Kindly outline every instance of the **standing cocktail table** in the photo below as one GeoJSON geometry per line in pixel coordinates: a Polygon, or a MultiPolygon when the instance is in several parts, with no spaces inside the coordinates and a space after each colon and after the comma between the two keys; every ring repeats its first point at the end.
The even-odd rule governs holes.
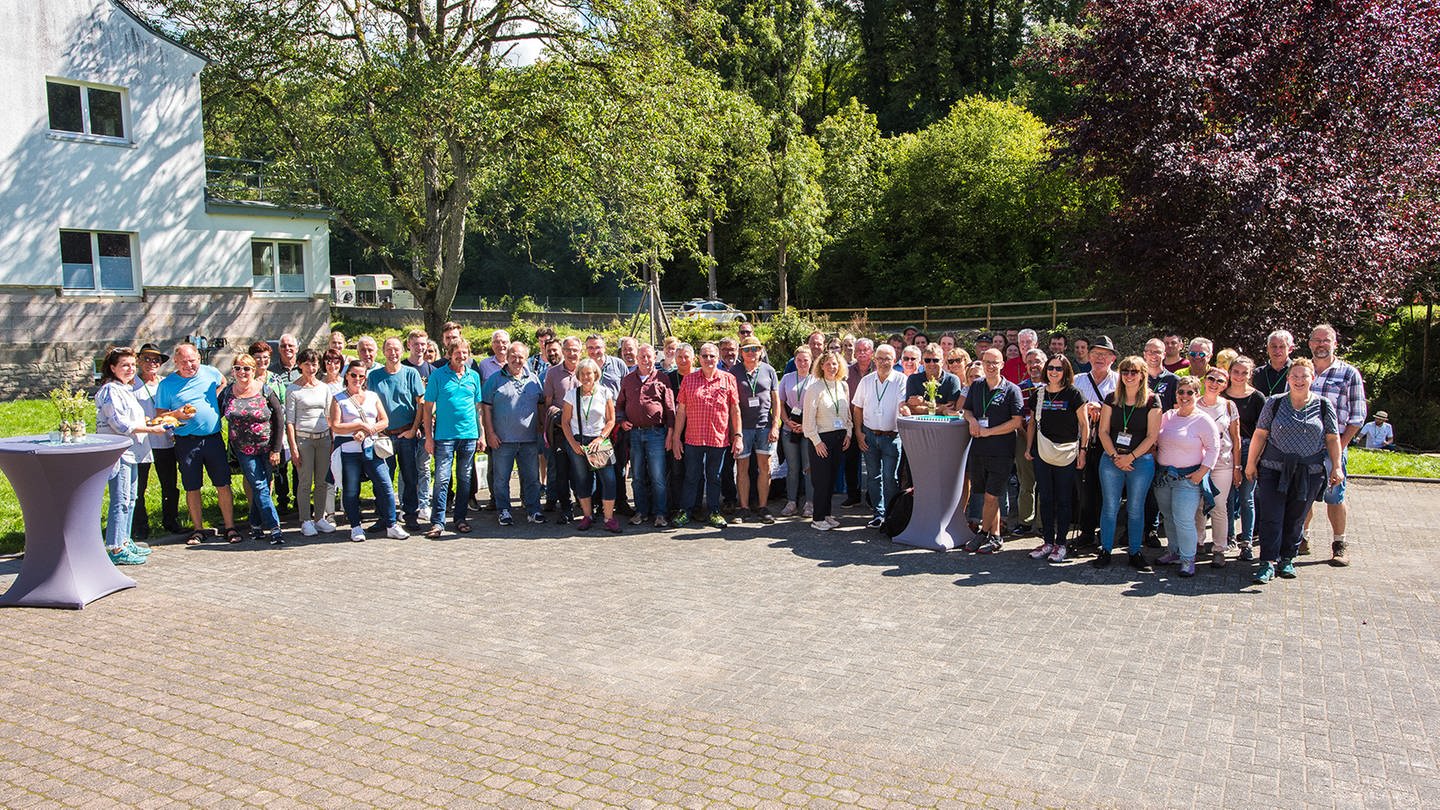
{"type": "Polygon", "coordinates": [[[965,519],[965,506],[961,501],[969,439],[968,424],[960,417],[924,415],[897,418],[904,456],[909,465],[914,485],[914,504],[911,519],[905,530],[894,538],[894,542],[937,550],[951,550],[963,544],[973,536],[965,519]]]}
{"type": "Polygon", "coordinates": [[[116,569],[105,549],[101,529],[101,499],[114,464],[132,443],[128,436],[90,435],[75,444],[54,443],[44,436],[0,438],[0,469],[10,481],[20,502],[25,528],[25,553],[17,579],[0,599],[0,606],[56,607],[78,609],[99,598],[137,584],[116,569]]]}

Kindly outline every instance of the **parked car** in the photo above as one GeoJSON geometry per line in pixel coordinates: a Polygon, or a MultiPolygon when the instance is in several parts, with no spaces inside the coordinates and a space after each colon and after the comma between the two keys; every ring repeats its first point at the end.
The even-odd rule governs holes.
{"type": "Polygon", "coordinates": [[[682,317],[694,317],[705,318],[722,323],[749,320],[744,313],[720,300],[693,299],[682,305],[678,314],[682,317]]]}

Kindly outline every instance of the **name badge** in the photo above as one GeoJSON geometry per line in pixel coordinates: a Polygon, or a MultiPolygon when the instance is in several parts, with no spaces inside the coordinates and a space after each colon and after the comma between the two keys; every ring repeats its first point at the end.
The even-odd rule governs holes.
{"type": "Polygon", "coordinates": [[[984,417],[980,417],[977,421],[980,428],[986,429],[990,426],[988,418],[984,417]]]}
{"type": "Polygon", "coordinates": [[[1116,446],[1126,450],[1128,450],[1131,446],[1133,438],[1131,434],[1127,432],[1121,432],[1116,435],[1115,440],[1116,446]]]}
{"type": "Polygon", "coordinates": [[[748,407],[755,408],[760,408],[760,397],[753,396],[748,399],[748,407]]]}
{"type": "Polygon", "coordinates": [[[843,420],[838,418],[833,421],[833,429],[844,429],[843,420]]]}

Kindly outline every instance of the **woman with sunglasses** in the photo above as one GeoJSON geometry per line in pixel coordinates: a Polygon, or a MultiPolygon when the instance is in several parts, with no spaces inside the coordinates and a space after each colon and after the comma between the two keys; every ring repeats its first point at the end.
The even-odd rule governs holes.
{"type": "Polygon", "coordinates": [[[362,542],[366,540],[360,501],[360,490],[363,478],[369,478],[376,503],[377,516],[388,537],[405,540],[409,535],[397,522],[393,487],[385,460],[374,452],[375,438],[383,435],[388,425],[388,416],[378,395],[366,389],[367,372],[363,361],[355,360],[348,363],[344,375],[345,389],[331,399],[328,415],[328,425],[339,447],[342,469],[342,502],[351,530],[351,541],[362,542]]]}
{"type": "Polygon", "coordinates": [[[1266,399],[1264,394],[1252,386],[1255,368],[1255,360],[1241,354],[1229,368],[1229,386],[1222,395],[1237,407],[1240,440],[1236,454],[1236,463],[1239,468],[1232,486],[1231,504],[1228,511],[1232,529],[1230,535],[1236,538],[1240,561],[1254,560],[1253,547],[1256,516],[1254,496],[1257,481],[1243,474],[1243,467],[1248,455],[1254,431],[1266,399]],[[1238,513],[1240,528],[1238,535],[1233,532],[1233,524],[1238,513]]]}
{"type": "Polygon", "coordinates": [[[1144,534],[1146,496],[1155,474],[1155,459],[1152,453],[1161,425],[1159,401],[1148,386],[1144,361],[1137,355],[1120,360],[1117,387],[1105,400],[1098,423],[1098,436],[1104,453],[1099,462],[1099,476],[1101,488],[1101,549],[1092,565],[1102,568],[1109,565],[1115,538],[1122,496],[1126,499],[1129,566],[1140,571],[1150,570],[1141,551],[1144,534]]]}
{"type": "Polygon", "coordinates": [[[1165,522],[1170,549],[1157,562],[1163,565],[1179,563],[1179,577],[1194,576],[1198,538],[1195,516],[1200,509],[1213,505],[1208,488],[1207,478],[1218,462],[1220,447],[1219,430],[1214,421],[1197,407],[1202,377],[1185,377],[1177,387],[1176,408],[1163,414],[1156,444],[1156,474],[1154,489],[1159,508],[1165,522]]]}
{"type": "Polygon", "coordinates": [[[834,488],[853,434],[853,420],[847,381],[848,368],[837,353],[826,351],[814,365],[813,380],[805,391],[802,407],[802,429],[810,444],[808,449],[812,482],[814,486],[812,529],[828,531],[840,525],[831,513],[834,488]]]}
{"type": "MultiPolygon", "coordinates": [[[[806,457],[804,432],[802,424],[802,405],[806,389],[813,381],[812,372],[812,354],[808,346],[802,345],[795,350],[794,357],[795,370],[786,374],[781,378],[779,391],[783,410],[781,449],[787,468],[786,489],[787,501],[780,516],[791,517],[798,513],[810,518],[813,508],[813,494],[810,502],[800,505],[800,484],[807,478],[808,464],[806,457]]],[[[811,490],[807,483],[807,493],[811,490]]]]}
{"type": "MultiPolygon", "coordinates": [[[[328,421],[329,404],[334,392],[316,376],[321,356],[311,349],[304,349],[297,356],[300,377],[287,387],[284,403],[287,441],[295,464],[298,480],[296,500],[301,521],[301,534],[308,537],[321,533],[331,534],[337,527],[327,519],[327,512],[333,499],[333,485],[327,482],[325,474],[333,447],[328,421]]],[[[339,356],[337,352],[335,366],[339,366],[339,356]]]]}
{"type": "MultiPolygon", "coordinates": [[[[279,464],[285,433],[283,407],[278,397],[266,386],[266,370],[260,369],[255,358],[247,354],[236,356],[233,367],[234,382],[218,394],[218,411],[228,422],[228,436],[230,447],[238,462],[249,493],[249,519],[252,537],[258,538],[268,534],[271,546],[285,543],[270,486],[273,468],[279,464]]],[[[229,535],[229,542],[234,543],[241,541],[238,535],[229,535]]]]}
{"type": "Polygon", "coordinates": [[[165,427],[148,425],[143,407],[133,392],[137,365],[135,352],[127,346],[110,350],[102,364],[102,385],[95,395],[97,434],[124,436],[130,439],[131,443],[115,464],[107,482],[109,501],[104,537],[105,546],[112,562],[117,565],[139,565],[145,562],[151,550],[136,545],[130,536],[135,505],[140,462],[149,460],[148,435],[165,434],[165,427]]]}
{"type": "Polygon", "coordinates": [[[1233,402],[1222,396],[1229,384],[1229,374],[1217,365],[1208,371],[1204,379],[1202,395],[1196,404],[1196,409],[1210,417],[1218,427],[1220,448],[1215,466],[1209,474],[1215,490],[1213,508],[1207,516],[1203,508],[1196,513],[1197,543],[1204,544],[1207,521],[1210,525],[1212,544],[1212,566],[1226,567],[1225,553],[1229,546],[1231,525],[1229,507],[1233,485],[1243,477],[1243,458],[1240,454],[1240,427],[1238,410],[1233,402]]]}
{"type": "Polygon", "coordinates": [[[1047,359],[1043,367],[1046,383],[1028,391],[1028,408],[1033,415],[1027,425],[1025,458],[1033,462],[1037,493],[1037,517],[1041,524],[1042,544],[1030,553],[1032,559],[1047,559],[1051,562],[1063,562],[1066,558],[1077,470],[1083,468],[1086,455],[1077,449],[1090,443],[1089,422],[1083,395],[1073,384],[1074,374],[1069,361],[1063,355],[1047,359]],[[1076,449],[1068,461],[1055,460],[1047,461],[1040,451],[1038,432],[1052,445],[1073,445],[1076,449]]]}

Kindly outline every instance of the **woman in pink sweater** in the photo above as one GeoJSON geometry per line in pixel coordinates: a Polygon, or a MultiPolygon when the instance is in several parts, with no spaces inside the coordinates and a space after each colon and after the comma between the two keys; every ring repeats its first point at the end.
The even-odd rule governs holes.
{"type": "Polygon", "coordinates": [[[1219,430],[1214,420],[1196,408],[1200,385],[1200,379],[1186,376],[1178,385],[1176,408],[1163,414],[1157,444],[1157,469],[1154,490],[1161,513],[1164,517],[1169,545],[1169,552],[1158,560],[1159,564],[1180,564],[1180,577],[1194,576],[1198,540],[1195,516],[1203,500],[1214,499],[1207,476],[1217,461],[1220,445],[1219,430]]]}

